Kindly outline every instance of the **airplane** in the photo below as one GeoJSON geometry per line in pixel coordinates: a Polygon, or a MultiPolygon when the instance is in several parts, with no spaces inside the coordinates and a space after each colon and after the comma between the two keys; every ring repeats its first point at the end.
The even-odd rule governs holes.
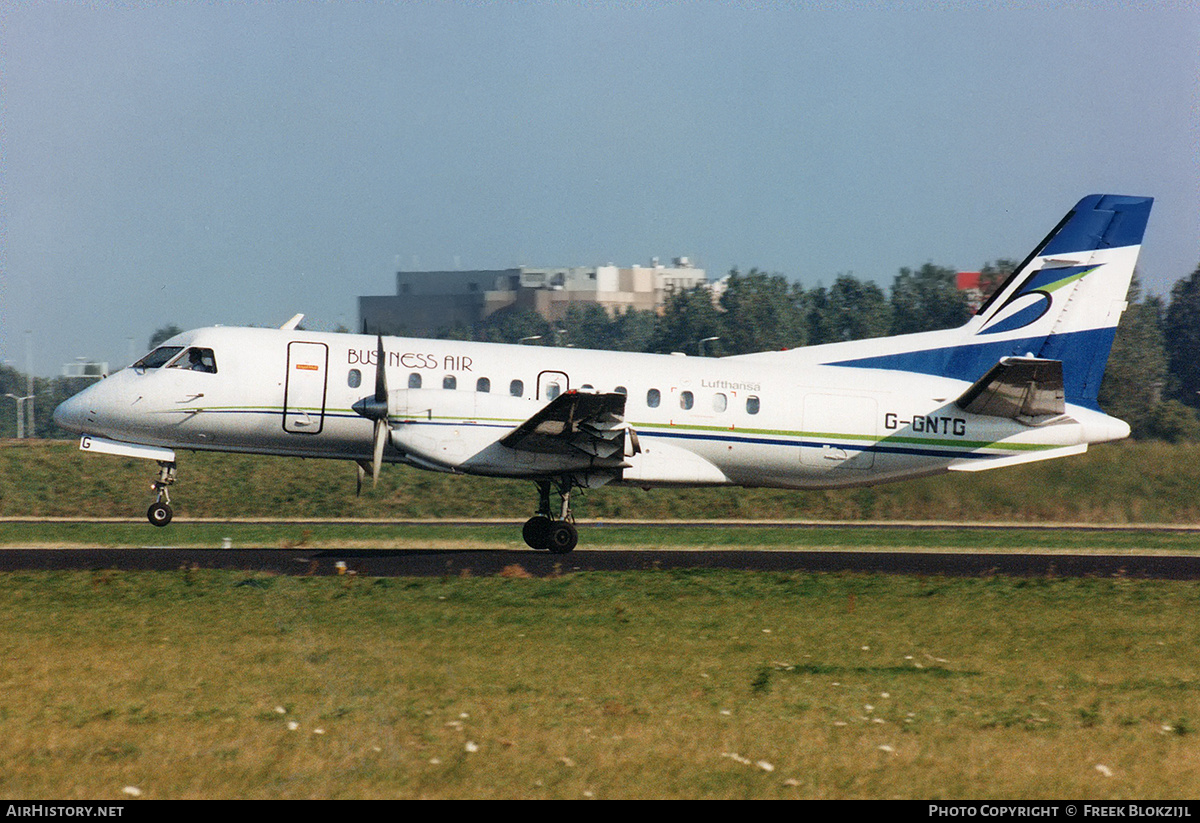
{"type": "Polygon", "coordinates": [[[162,527],[173,519],[169,490],[176,478],[176,449],[354,460],[360,489],[367,473],[377,481],[382,463],[401,463],[430,471],[532,480],[537,491],[537,511],[523,524],[523,539],[533,549],[567,554],[579,542],[569,503],[572,492],[616,483],[640,487],[729,486],[816,489],[877,484],[947,472],[971,472],[1078,454],[1090,445],[1127,438],[1130,426],[1100,410],[1097,396],[1151,209],[1152,198],[1095,194],[1081,199],[966,324],[959,328],[717,358],[301,331],[299,314],[279,329],[212,327],[177,334],[133,364],[62,403],[53,414],[58,426],[81,435],[80,449],[156,460],[160,466],[147,519],[162,527]]]}

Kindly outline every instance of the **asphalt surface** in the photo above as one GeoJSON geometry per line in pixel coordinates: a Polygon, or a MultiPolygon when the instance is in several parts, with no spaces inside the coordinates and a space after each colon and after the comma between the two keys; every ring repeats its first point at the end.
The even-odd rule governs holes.
{"type": "Polygon", "coordinates": [[[518,572],[516,567],[533,576],[595,571],[643,571],[685,569],[726,569],[758,571],[851,572],[941,576],[1108,577],[1183,580],[1200,579],[1200,556],[921,552],[827,551],[656,550],[652,551],[577,550],[567,555],[515,550],[365,549],[236,549],[162,548],[118,549],[84,548],[0,549],[0,571],[63,570],[139,570],[170,571],[193,568],[299,575],[355,574],[375,577],[489,575],[518,572]]]}

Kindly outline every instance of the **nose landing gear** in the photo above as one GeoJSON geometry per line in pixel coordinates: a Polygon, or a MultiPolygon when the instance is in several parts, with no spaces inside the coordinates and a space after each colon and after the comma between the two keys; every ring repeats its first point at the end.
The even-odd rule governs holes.
{"type": "Polygon", "coordinates": [[[156,493],[156,500],[147,511],[147,517],[150,523],[158,527],[163,527],[169,524],[173,517],[173,512],[170,502],[168,487],[176,481],[176,466],[175,462],[159,461],[160,470],[158,478],[151,487],[156,493]]]}
{"type": "Polygon", "coordinates": [[[553,515],[550,502],[551,480],[535,480],[539,495],[539,506],[535,515],[525,522],[522,530],[523,538],[530,547],[537,550],[544,550],[556,554],[565,554],[571,552],[578,544],[578,534],[573,522],[569,502],[573,481],[569,476],[553,481],[561,498],[560,516],[556,520],[553,515]]]}

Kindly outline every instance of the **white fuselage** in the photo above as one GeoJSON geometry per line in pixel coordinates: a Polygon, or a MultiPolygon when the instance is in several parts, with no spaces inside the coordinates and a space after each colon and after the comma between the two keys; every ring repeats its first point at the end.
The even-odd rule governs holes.
{"type": "MultiPolygon", "coordinates": [[[[383,460],[449,472],[526,478],[573,475],[582,486],[619,481],[636,485],[724,485],[818,488],[877,483],[956,469],[975,469],[1083,451],[1087,444],[1126,436],[1127,426],[1098,412],[1069,405],[1063,419],[1030,426],[1012,419],[967,414],[954,403],[970,383],[910,372],[816,364],[819,347],[807,358],[762,356],[703,358],[423,339],[384,338],[390,436],[383,460]],[[505,447],[498,441],[565,391],[625,394],[625,422],[632,431],[621,468],[598,470],[588,455],[542,454],[505,447]]],[[[63,427],[88,435],[151,446],[370,461],[373,423],[351,408],[374,391],[378,340],[372,336],[286,330],[213,327],[186,333],[167,343],[212,351],[216,371],[191,370],[180,365],[121,370],[62,405],[55,418],[63,427]]]]}

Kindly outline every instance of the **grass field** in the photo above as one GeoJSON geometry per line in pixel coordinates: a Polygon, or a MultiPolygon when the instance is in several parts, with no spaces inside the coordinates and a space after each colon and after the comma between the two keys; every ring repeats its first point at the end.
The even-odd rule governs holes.
{"type": "MultiPolygon", "coordinates": [[[[1200,584],[1124,579],[954,578],[718,571],[590,573],[535,580],[522,574],[518,557],[502,576],[449,578],[283,577],[217,571],[9,573],[0,576],[0,794],[14,799],[243,798],[793,798],[1188,799],[1200,795],[1200,584]]],[[[1009,470],[840,492],[598,490],[578,501],[586,548],[715,547],[1194,552],[1200,533],[939,528],[620,525],[618,518],[713,518],[1194,524],[1200,520],[1200,447],[1123,443],[1070,459],[1009,470]]],[[[378,488],[355,498],[353,471],[340,463],[184,453],[175,494],[180,519],[164,530],[139,522],[0,523],[0,545],[234,546],[520,547],[517,525],[203,522],[200,517],[523,518],[533,504],[530,484],[445,477],[389,467],[378,488]]],[[[141,517],[153,464],[78,453],[74,444],[0,442],[0,516],[141,517]]]]}
{"type": "MultiPolygon", "coordinates": [[[[1170,523],[1200,524],[1200,445],[1126,441],[1097,447],[1080,456],[973,474],[951,474],[877,487],[815,492],[745,489],[643,490],[635,488],[603,488],[575,497],[575,513],[581,519],[709,519],[902,520],[975,522],[1170,523]]],[[[394,466],[384,468],[377,490],[369,487],[356,498],[354,466],[344,462],[179,452],[179,480],[171,494],[180,518],[267,517],[376,518],[526,518],[536,506],[533,483],[442,475],[394,466]]],[[[151,461],[81,453],[74,442],[0,440],[0,516],[142,517],[152,498],[148,487],[157,470],[151,461]]]]}
{"type": "Polygon", "coordinates": [[[515,569],[506,577],[460,579],[284,578],[225,572],[7,574],[0,577],[0,729],[0,793],[9,798],[124,799],[134,790],[144,798],[1195,798],[1200,791],[1200,585],[1151,581],[967,579],[719,572],[596,573],[527,580],[515,569]]]}
{"type": "MultiPolygon", "coordinates": [[[[1099,530],[1045,529],[1002,530],[966,527],[917,528],[826,524],[791,526],[763,524],[691,525],[682,522],[621,524],[580,523],[581,549],[654,551],[660,549],[833,550],[1037,552],[1188,554],[1200,552],[1200,529],[1175,531],[1108,529],[1099,530]]],[[[0,522],[0,547],[106,547],[252,548],[495,549],[525,550],[518,521],[506,524],[376,523],[320,522],[292,523],[214,522],[176,522],[161,530],[144,522],[0,522]]]]}

